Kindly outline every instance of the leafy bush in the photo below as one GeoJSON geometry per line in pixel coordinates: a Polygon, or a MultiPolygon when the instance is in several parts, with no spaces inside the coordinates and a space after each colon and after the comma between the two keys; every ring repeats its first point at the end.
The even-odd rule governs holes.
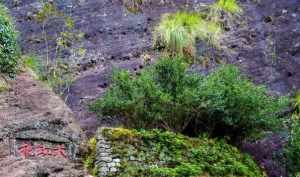
{"type": "Polygon", "coordinates": [[[289,171],[289,176],[294,177],[292,176],[297,176],[298,173],[300,173],[300,121],[298,117],[293,119],[291,127],[291,130],[287,147],[286,148],[287,165],[288,173],[289,171]]]}
{"type": "Polygon", "coordinates": [[[16,74],[19,56],[19,51],[17,43],[17,33],[14,26],[12,18],[10,16],[7,8],[0,4],[0,72],[7,74],[12,77],[16,74]]]}
{"type": "Polygon", "coordinates": [[[214,135],[227,135],[233,137],[243,137],[258,131],[275,128],[279,121],[276,117],[276,113],[282,109],[285,105],[283,99],[278,99],[268,96],[264,87],[256,86],[242,76],[236,67],[228,65],[221,67],[207,77],[203,77],[197,74],[188,72],[187,67],[189,66],[180,58],[171,59],[166,58],[161,60],[156,64],[142,71],[140,76],[136,77],[132,76],[126,71],[115,72],[113,78],[113,84],[104,97],[95,102],[91,107],[91,110],[101,115],[110,116],[120,116],[125,117],[127,121],[127,125],[137,128],[160,128],[174,131],[175,132],[185,132],[188,130],[187,134],[197,134],[201,131],[205,130],[214,135]]]}
{"type": "Polygon", "coordinates": [[[196,39],[200,39],[208,42],[212,44],[217,44],[220,34],[221,30],[220,26],[216,23],[210,22],[203,19],[201,15],[197,13],[183,12],[178,12],[174,14],[166,14],[162,17],[161,21],[155,29],[154,36],[154,44],[158,46],[163,46],[169,52],[173,55],[182,55],[194,57],[195,55],[195,47],[196,39]]]}
{"type": "Polygon", "coordinates": [[[237,148],[227,144],[224,140],[209,139],[206,135],[198,138],[191,138],[178,134],[156,130],[149,131],[139,130],[141,131],[118,128],[116,129],[104,129],[103,132],[104,137],[111,141],[112,153],[121,159],[121,163],[119,171],[117,174],[111,174],[111,176],[126,177],[172,177],[225,176],[238,177],[236,176],[253,177],[262,177],[263,174],[253,160],[248,155],[240,153],[237,148]],[[134,161],[129,159],[135,159],[134,161]]]}
{"type": "Polygon", "coordinates": [[[277,98],[269,96],[265,87],[261,86],[255,86],[252,82],[245,78],[236,67],[229,65],[221,67],[212,73],[204,80],[200,87],[200,101],[206,110],[205,113],[208,118],[203,121],[202,120],[197,124],[207,124],[214,129],[218,129],[220,134],[238,134],[244,136],[248,134],[257,133],[261,130],[266,130],[272,127],[278,127],[280,124],[280,120],[276,114],[280,112],[284,108],[286,108],[288,101],[285,97],[277,98]]]}

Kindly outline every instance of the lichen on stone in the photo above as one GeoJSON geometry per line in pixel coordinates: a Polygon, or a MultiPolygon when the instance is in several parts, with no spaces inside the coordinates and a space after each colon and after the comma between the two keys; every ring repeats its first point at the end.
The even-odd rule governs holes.
{"type": "Polygon", "coordinates": [[[110,149],[111,153],[106,157],[110,157],[109,161],[105,161],[106,165],[102,165],[101,170],[106,172],[99,176],[120,177],[182,177],[186,176],[190,177],[197,176],[228,176],[263,177],[264,173],[247,154],[243,154],[236,148],[228,144],[223,140],[211,139],[204,135],[198,138],[193,138],[167,131],[153,130],[148,131],[144,130],[132,130],[121,128],[104,128],[99,132],[106,141],[101,147],[98,138],[97,147],[97,156],[104,150],[110,149]],[[118,164],[111,168],[114,159],[118,159],[118,164]],[[109,144],[109,147],[104,148],[105,144],[109,144]]]}

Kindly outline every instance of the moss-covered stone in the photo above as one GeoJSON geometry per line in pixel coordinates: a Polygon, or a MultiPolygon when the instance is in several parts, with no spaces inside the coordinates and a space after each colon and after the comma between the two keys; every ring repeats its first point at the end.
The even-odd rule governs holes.
{"type": "Polygon", "coordinates": [[[204,136],[197,138],[191,138],[170,132],[164,132],[157,130],[148,131],[142,130],[131,130],[120,128],[113,129],[109,128],[106,128],[101,131],[103,137],[110,142],[113,156],[118,157],[121,161],[117,171],[107,176],[132,177],[171,177],[226,176],[235,177],[233,176],[256,177],[262,177],[264,174],[250,157],[246,154],[241,153],[237,148],[227,144],[224,140],[211,139],[206,136],[204,136]]]}

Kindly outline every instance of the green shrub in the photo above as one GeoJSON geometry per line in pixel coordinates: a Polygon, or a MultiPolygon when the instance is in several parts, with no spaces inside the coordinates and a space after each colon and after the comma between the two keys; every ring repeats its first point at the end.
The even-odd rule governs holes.
{"type": "Polygon", "coordinates": [[[12,18],[10,16],[7,8],[0,4],[0,72],[7,74],[12,77],[16,74],[19,56],[19,49],[17,43],[17,33],[14,26],[12,18]]]}
{"type": "Polygon", "coordinates": [[[276,119],[276,113],[282,109],[285,105],[283,99],[278,99],[268,96],[265,88],[260,86],[256,86],[242,76],[236,67],[228,65],[221,67],[207,77],[203,77],[198,74],[194,74],[187,71],[188,66],[182,58],[169,59],[162,59],[156,64],[142,71],[140,76],[136,77],[132,76],[126,71],[115,72],[113,76],[113,84],[104,97],[98,100],[91,106],[91,110],[101,115],[110,116],[121,116],[126,118],[128,126],[139,128],[160,128],[174,131],[175,132],[184,132],[188,129],[189,133],[193,134],[197,134],[201,131],[207,131],[214,135],[227,135],[233,137],[243,137],[261,130],[266,130],[274,128],[278,125],[280,119],[276,119]]]}
{"type": "Polygon", "coordinates": [[[210,128],[217,129],[217,134],[224,134],[237,135],[242,137],[249,134],[257,133],[262,130],[269,130],[273,128],[276,129],[281,123],[281,121],[276,114],[283,110],[282,109],[287,107],[288,100],[284,97],[276,98],[268,95],[265,87],[261,86],[257,86],[247,79],[240,72],[236,67],[230,65],[226,65],[219,68],[208,76],[201,84],[199,93],[202,106],[205,109],[204,114],[207,119],[197,119],[195,124],[208,124],[210,128]]]}
{"type": "Polygon", "coordinates": [[[154,44],[157,46],[161,46],[165,47],[167,51],[174,55],[183,55],[193,57],[195,57],[195,53],[196,51],[195,47],[196,39],[203,40],[212,44],[217,44],[220,36],[221,30],[220,26],[216,23],[210,22],[203,19],[201,15],[197,13],[183,12],[178,12],[173,14],[165,14],[161,19],[160,23],[156,27],[154,33],[154,44]]]}
{"type": "Polygon", "coordinates": [[[103,132],[104,137],[111,141],[112,153],[120,158],[121,162],[118,174],[113,174],[110,176],[127,177],[195,177],[224,176],[236,177],[240,176],[247,177],[262,177],[263,174],[253,160],[248,155],[240,153],[238,149],[228,144],[222,140],[210,139],[205,136],[197,138],[191,138],[170,132],[164,132],[157,130],[148,131],[142,130],[129,130],[123,129],[123,132],[127,132],[128,138],[124,137],[125,133],[122,133],[122,138],[117,138],[121,129],[104,129],[103,132]],[[135,160],[136,161],[129,160],[130,158],[135,160]]]}
{"type": "Polygon", "coordinates": [[[300,169],[300,121],[298,117],[297,118],[293,118],[291,126],[291,129],[288,144],[286,148],[287,166],[287,167],[289,174],[291,177],[299,175],[300,169]]]}

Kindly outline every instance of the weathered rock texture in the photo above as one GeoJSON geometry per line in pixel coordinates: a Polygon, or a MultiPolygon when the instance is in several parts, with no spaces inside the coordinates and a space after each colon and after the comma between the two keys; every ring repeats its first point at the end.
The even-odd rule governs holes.
{"type": "Polygon", "coordinates": [[[104,177],[108,175],[109,174],[113,174],[117,172],[120,165],[120,160],[117,156],[112,153],[112,148],[109,140],[106,139],[102,134],[102,129],[100,129],[97,134],[97,138],[96,155],[96,160],[95,165],[98,170],[98,173],[99,177],[104,177]]]}
{"type": "MultiPolygon", "coordinates": [[[[111,67],[111,62],[118,63],[119,66],[137,71],[142,67],[143,54],[152,51],[152,33],[153,27],[159,20],[161,14],[187,8],[195,8],[197,3],[209,3],[213,0],[177,0],[173,1],[163,0],[154,0],[144,5],[142,13],[130,13],[124,6],[122,0],[55,0],[59,8],[74,18],[76,23],[76,28],[85,33],[83,44],[87,50],[87,54],[79,65],[81,69],[88,70],[80,74],[70,90],[68,103],[88,135],[94,133],[99,125],[107,124],[111,125],[114,122],[109,119],[102,121],[97,120],[95,115],[88,112],[88,104],[97,97],[102,95],[109,84],[107,68],[111,67]]],[[[236,22],[236,26],[227,29],[224,43],[230,51],[224,52],[222,60],[239,65],[248,76],[257,83],[266,84],[275,94],[283,94],[290,93],[300,88],[299,72],[300,60],[300,46],[299,42],[300,30],[300,5],[299,0],[265,0],[261,1],[245,0],[239,0],[244,10],[242,17],[236,22]]],[[[4,0],[5,4],[10,8],[17,21],[18,28],[21,32],[21,42],[24,52],[43,54],[45,50],[45,44],[42,38],[40,25],[35,22],[34,17],[36,13],[41,7],[41,3],[37,0],[4,0]]],[[[46,27],[49,35],[55,39],[55,32],[59,31],[60,25],[56,23],[49,23],[46,27]]]]}
{"type": "Polygon", "coordinates": [[[70,110],[59,97],[41,83],[36,81],[30,73],[21,73],[17,78],[9,83],[11,87],[9,91],[0,93],[0,177],[23,177],[50,176],[79,177],[84,175],[84,170],[75,163],[78,157],[79,142],[85,138],[80,129],[70,110]],[[28,157],[25,157],[21,149],[25,144],[29,147],[28,152],[28,157]],[[58,146],[62,146],[62,153],[51,154],[50,149],[53,153],[58,146]],[[37,149],[41,145],[48,150],[43,153],[37,149]]]}
{"type": "Polygon", "coordinates": [[[256,83],[264,84],[267,85],[270,90],[278,94],[292,93],[300,88],[300,42],[300,5],[299,0],[275,0],[264,0],[255,2],[248,0],[241,0],[241,3],[244,9],[244,14],[241,18],[245,19],[246,24],[243,25],[243,20],[236,28],[232,28],[228,33],[228,36],[225,40],[225,45],[234,51],[235,51],[235,54],[228,57],[230,63],[235,63],[241,67],[256,83]]]}
{"type": "MultiPolygon", "coordinates": [[[[134,14],[129,12],[125,7],[122,0],[72,0],[60,1],[55,1],[60,10],[71,16],[75,20],[76,28],[85,33],[83,42],[84,46],[87,50],[85,58],[78,64],[83,71],[94,65],[97,65],[88,71],[82,72],[72,86],[69,94],[67,103],[74,112],[76,117],[78,118],[82,127],[88,135],[94,133],[99,125],[113,124],[110,118],[103,121],[97,120],[96,116],[88,112],[88,104],[104,92],[109,83],[108,80],[111,69],[111,61],[122,68],[129,69],[137,71],[143,67],[141,59],[139,59],[144,52],[151,50],[152,46],[152,34],[153,26],[159,19],[161,14],[175,11],[185,3],[192,4],[192,0],[188,1],[182,0],[171,1],[167,0],[155,0],[150,4],[145,4],[143,13],[134,14]]],[[[37,12],[41,9],[42,5],[39,0],[14,1],[4,0],[5,4],[10,8],[17,21],[17,25],[20,30],[22,48],[25,53],[30,53],[45,54],[46,48],[42,33],[41,26],[34,19],[37,12]]],[[[49,43],[53,44],[56,32],[60,30],[61,26],[56,23],[48,23],[46,28],[51,39],[49,43]]]]}
{"type": "MultiPolygon", "coordinates": [[[[99,126],[114,124],[110,117],[102,121],[88,111],[88,104],[96,98],[102,95],[109,84],[111,61],[122,68],[130,69],[136,72],[143,67],[143,53],[152,52],[152,28],[158,21],[161,14],[175,11],[182,8],[186,2],[193,5],[199,2],[212,2],[208,0],[176,0],[172,1],[162,0],[155,0],[156,3],[145,5],[143,13],[129,13],[123,5],[122,0],[55,0],[60,9],[71,15],[76,20],[76,28],[85,33],[84,45],[87,49],[87,54],[80,64],[80,68],[87,71],[82,72],[72,86],[68,98],[68,104],[83,128],[88,134],[93,134],[99,126]]],[[[227,29],[226,36],[224,43],[231,51],[223,54],[223,60],[238,65],[255,83],[266,84],[270,90],[276,94],[282,94],[291,93],[300,88],[300,4],[299,0],[239,0],[245,12],[234,27],[227,29]]],[[[24,52],[44,54],[45,45],[41,38],[41,27],[32,19],[41,5],[38,0],[4,0],[5,4],[9,6],[17,20],[17,26],[21,33],[21,42],[24,52]]],[[[47,24],[47,29],[50,36],[60,29],[58,24],[47,24]]]]}

